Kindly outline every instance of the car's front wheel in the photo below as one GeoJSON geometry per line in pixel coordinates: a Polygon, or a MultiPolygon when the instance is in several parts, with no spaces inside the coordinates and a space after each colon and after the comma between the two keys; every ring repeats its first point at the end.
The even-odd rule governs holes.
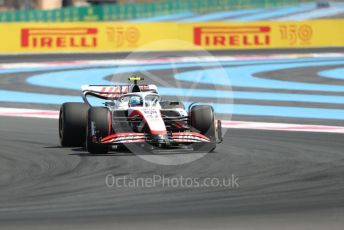
{"type": "Polygon", "coordinates": [[[215,116],[214,111],[212,107],[207,105],[196,105],[191,108],[190,114],[191,124],[191,125],[193,129],[194,129],[201,134],[209,138],[211,142],[203,143],[197,143],[193,144],[193,149],[196,151],[209,152],[213,151],[216,147],[216,137],[215,116]]]}
{"type": "Polygon", "coordinates": [[[107,154],[109,149],[108,146],[103,144],[97,143],[98,140],[93,140],[96,138],[101,138],[105,137],[109,135],[111,131],[111,127],[110,120],[111,120],[110,113],[108,109],[103,107],[91,107],[88,111],[87,133],[86,142],[86,147],[88,151],[89,152],[93,154],[107,154]]]}

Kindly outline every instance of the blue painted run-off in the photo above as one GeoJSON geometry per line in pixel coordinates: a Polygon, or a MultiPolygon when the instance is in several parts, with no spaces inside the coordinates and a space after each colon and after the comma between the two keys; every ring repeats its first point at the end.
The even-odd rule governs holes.
{"type": "MultiPolygon", "coordinates": [[[[240,64],[252,64],[247,66],[231,66],[234,62],[226,62],[220,63],[228,65],[222,70],[217,69],[189,71],[176,74],[176,79],[185,81],[215,84],[221,81],[221,85],[225,84],[244,87],[269,88],[279,89],[302,90],[306,91],[310,90],[340,92],[344,92],[344,86],[336,85],[328,85],[291,82],[258,78],[253,75],[260,72],[292,68],[300,68],[312,66],[323,66],[344,65],[344,60],[339,58],[314,58],[311,62],[307,59],[289,60],[277,60],[272,63],[268,63],[265,61],[244,61],[240,64]]],[[[62,71],[39,75],[34,76],[28,79],[28,83],[48,87],[75,89],[79,90],[81,84],[110,84],[103,78],[114,73],[127,73],[144,70],[146,71],[172,68],[170,65],[146,65],[144,66],[135,66],[116,68],[97,68],[82,70],[72,70],[62,71]]],[[[340,104],[344,103],[344,97],[338,96],[327,96],[321,95],[276,93],[254,92],[241,92],[237,91],[233,92],[229,91],[195,89],[190,91],[189,89],[181,89],[170,87],[160,87],[160,92],[164,95],[176,95],[181,96],[204,97],[216,99],[226,99],[234,98],[234,102],[238,99],[281,101],[309,102],[326,103],[335,103],[340,104]]],[[[344,120],[344,110],[278,106],[248,105],[234,104],[233,108],[230,104],[223,104],[218,103],[212,103],[217,112],[223,112],[244,115],[273,116],[290,117],[313,118],[338,119],[344,120]]],[[[74,96],[58,95],[5,91],[0,91],[0,101],[30,103],[53,104],[60,104],[66,101],[81,101],[81,97],[74,96]]],[[[178,63],[174,65],[177,68],[197,66],[196,63],[178,63]]],[[[205,63],[200,66],[214,66],[214,63],[205,63]]],[[[327,73],[327,76],[332,74],[327,73]]]]}
{"type": "Polygon", "coordinates": [[[339,68],[335,69],[325,70],[318,73],[319,76],[327,78],[337,79],[344,80],[344,68],[339,68]]]}

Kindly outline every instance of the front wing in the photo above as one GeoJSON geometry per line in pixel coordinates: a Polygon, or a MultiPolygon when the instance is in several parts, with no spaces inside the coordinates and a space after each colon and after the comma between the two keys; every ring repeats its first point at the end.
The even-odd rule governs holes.
{"type": "MultiPolygon", "coordinates": [[[[115,144],[136,143],[145,143],[143,142],[150,143],[155,141],[157,140],[152,138],[152,135],[144,133],[132,132],[122,132],[124,133],[120,133],[112,134],[106,137],[100,139],[100,143],[103,144],[115,144]]],[[[160,141],[159,143],[179,144],[184,143],[191,143],[210,142],[209,138],[199,133],[193,132],[173,132],[175,133],[170,133],[164,141],[160,141]]]]}

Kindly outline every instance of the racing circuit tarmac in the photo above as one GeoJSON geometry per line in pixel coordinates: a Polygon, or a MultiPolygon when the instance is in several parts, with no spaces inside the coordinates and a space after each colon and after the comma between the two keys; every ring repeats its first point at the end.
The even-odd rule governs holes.
{"type": "MultiPolygon", "coordinates": [[[[1,142],[0,157],[0,229],[7,229],[139,229],[319,229],[343,229],[344,223],[344,176],[343,134],[329,133],[272,131],[229,129],[224,138],[223,143],[219,145],[215,152],[189,164],[174,166],[166,166],[150,163],[136,156],[126,152],[101,156],[91,156],[81,148],[61,148],[58,143],[57,120],[32,118],[0,117],[1,142]],[[108,174],[133,177],[151,177],[155,175],[163,175],[167,177],[201,178],[208,177],[238,177],[239,187],[234,188],[214,187],[190,188],[157,186],[150,188],[108,188],[105,183],[105,179],[108,174]]],[[[73,96],[77,93],[70,89],[56,89],[50,92],[43,92],[43,87],[26,84],[21,78],[28,78],[24,73],[2,74],[0,82],[2,90],[20,90],[25,92],[56,93],[61,92],[73,96]]],[[[323,119],[316,118],[246,115],[234,114],[234,120],[263,121],[342,125],[343,118],[323,119]]],[[[327,109],[342,109],[342,105],[338,103],[304,102],[286,102],[263,100],[258,102],[251,99],[242,99],[237,103],[277,106],[309,107],[327,109]]],[[[2,102],[0,106],[4,106],[57,109],[57,104],[23,103],[2,102]]],[[[318,69],[310,68],[297,68],[293,73],[308,76],[327,68],[318,69]]],[[[263,76],[268,78],[279,77],[288,82],[288,74],[278,71],[263,76]]],[[[321,84],[344,84],[339,80],[327,79],[321,78],[321,84]]],[[[341,96],[341,92],[325,92],[326,95],[341,96]]],[[[295,89],[283,93],[296,93],[295,89]]],[[[234,86],[234,90],[246,90],[234,86]]],[[[299,81],[309,81],[300,77],[299,81]]],[[[339,63],[336,68],[344,65],[339,63]]],[[[310,94],[317,92],[302,92],[310,94]]]]}

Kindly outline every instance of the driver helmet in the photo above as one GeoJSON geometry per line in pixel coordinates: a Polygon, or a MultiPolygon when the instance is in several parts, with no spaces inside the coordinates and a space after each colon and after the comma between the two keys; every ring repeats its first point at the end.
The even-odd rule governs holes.
{"type": "Polygon", "coordinates": [[[138,96],[133,96],[135,97],[131,97],[129,101],[129,107],[141,106],[141,98],[138,96]]]}

